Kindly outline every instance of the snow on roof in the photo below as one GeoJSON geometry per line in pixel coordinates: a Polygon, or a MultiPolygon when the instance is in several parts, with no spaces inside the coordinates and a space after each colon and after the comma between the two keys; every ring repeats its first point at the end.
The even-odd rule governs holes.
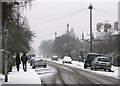
{"type": "Polygon", "coordinates": [[[116,31],[112,33],[112,36],[120,34],[118,33],[120,32],[116,31]]]}
{"type": "Polygon", "coordinates": [[[96,32],[95,31],[94,36],[95,39],[104,37],[106,33],[107,32],[96,32]]]}

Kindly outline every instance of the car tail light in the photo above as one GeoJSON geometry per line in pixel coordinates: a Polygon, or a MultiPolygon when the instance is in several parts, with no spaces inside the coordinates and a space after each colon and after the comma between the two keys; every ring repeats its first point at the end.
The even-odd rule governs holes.
{"type": "Polygon", "coordinates": [[[98,60],[96,63],[99,64],[98,60]]]}

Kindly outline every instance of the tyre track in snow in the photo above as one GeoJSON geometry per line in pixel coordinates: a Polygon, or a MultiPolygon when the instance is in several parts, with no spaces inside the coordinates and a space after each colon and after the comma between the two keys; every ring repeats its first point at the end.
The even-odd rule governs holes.
{"type": "Polygon", "coordinates": [[[94,83],[90,80],[86,78],[82,75],[81,76],[78,72],[71,68],[67,67],[64,65],[62,65],[55,63],[48,62],[48,64],[54,67],[58,70],[58,73],[60,77],[62,82],[64,82],[62,83],[66,85],[71,84],[92,84],[94,83]]]}

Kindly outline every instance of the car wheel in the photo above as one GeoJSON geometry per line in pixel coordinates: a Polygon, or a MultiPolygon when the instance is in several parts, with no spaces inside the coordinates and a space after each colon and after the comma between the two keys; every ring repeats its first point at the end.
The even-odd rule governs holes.
{"type": "Polygon", "coordinates": [[[111,72],[111,69],[108,69],[109,72],[111,72]]]}
{"type": "Polygon", "coordinates": [[[95,66],[94,68],[95,72],[97,69],[95,66]]]}
{"type": "Polygon", "coordinates": [[[93,70],[92,66],[91,65],[91,70],[93,70]]]}
{"type": "Polygon", "coordinates": [[[106,69],[103,70],[106,71],[106,69]]]}
{"type": "Polygon", "coordinates": [[[35,66],[31,67],[34,69],[35,69],[35,66]]]}
{"type": "Polygon", "coordinates": [[[93,67],[91,63],[91,70],[93,70],[93,67]]]}
{"type": "Polygon", "coordinates": [[[84,65],[84,68],[87,69],[87,67],[88,66],[84,65]]]}
{"type": "Polygon", "coordinates": [[[44,68],[46,68],[46,65],[44,65],[44,68]]]}

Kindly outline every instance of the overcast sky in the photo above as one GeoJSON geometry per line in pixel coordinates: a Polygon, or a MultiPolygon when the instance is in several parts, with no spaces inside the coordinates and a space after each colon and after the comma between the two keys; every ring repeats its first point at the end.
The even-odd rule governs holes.
{"type": "Polygon", "coordinates": [[[112,22],[118,21],[118,0],[35,0],[32,2],[32,6],[30,10],[28,9],[27,9],[25,14],[26,14],[28,21],[32,31],[35,33],[36,37],[35,39],[34,37],[34,43],[33,41],[32,45],[37,51],[38,45],[39,47],[42,40],[47,40],[51,39],[53,40],[55,36],[54,34],[56,31],[58,36],[59,36],[66,32],[66,24],[70,24],[70,28],[73,28],[77,36],[80,38],[82,32],[89,33],[89,11],[88,7],[91,3],[93,6],[93,32],[97,31],[96,30],[96,23],[101,22],[106,22],[106,21],[110,22],[114,23],[112,22]]]}

